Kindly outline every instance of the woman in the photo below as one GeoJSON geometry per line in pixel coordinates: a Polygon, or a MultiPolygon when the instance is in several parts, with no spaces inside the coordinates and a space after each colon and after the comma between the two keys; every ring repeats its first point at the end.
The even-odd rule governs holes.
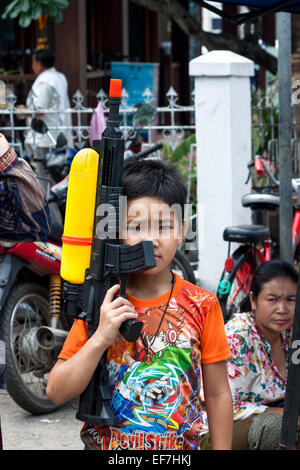
{"type": "Polygon", "coordinates": [[[228,377],[234,404],[234,426],[233,449],[276,449],[279,444],[283,406],[287,376],[288,359],[287,355],[291,337],[296,298],[298,275],[296,270],[288,263],[278,260],[274,260],[261,265],[256,272],[252,281],[250,295],[251,312],[236,314],[225,326],[226,333],[232,355],[227,364],[228,377]]]}

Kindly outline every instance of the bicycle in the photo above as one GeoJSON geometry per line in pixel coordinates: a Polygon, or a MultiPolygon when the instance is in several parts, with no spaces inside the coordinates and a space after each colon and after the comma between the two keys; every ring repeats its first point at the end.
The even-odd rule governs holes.
{"type": "MultiPolygon", "coordinates": [[[[238,225],[236,226],[226,227],[223,233],[223,239],[229,243],[228,248],[228,254],[218,286],[217,295],[222,311],[225,322],[229,320],[234,313],[247,311],[251,310],[248,296],[252,279],[255,271],[259,265],[274,258],[278,257],[278,248],[271,238],[269,228],[264,225],[238,225]],[[241,245],[231,253],[230,247],[232,242],[236,242],[241,245]]],[[[243,196],[241,202],[244,207],[248,207],[252,210],[261,210],[274,211],[280,204],[280,198],[277,194],[257,193],[251,193],[243,196]]],[[[292,228],[293,246],[293,259],[298,261],[300,250],[300,178],[292,178],[292,186],[297,195],[297,201],[295,208],[292,228]]],[[[269,167],[259,155],[256,155],[253,160],[248,164],[249,174],[253,165],[258,175],[267,174],[273,183],[279,187],[279,182],[271,171],[269,167]]]]}

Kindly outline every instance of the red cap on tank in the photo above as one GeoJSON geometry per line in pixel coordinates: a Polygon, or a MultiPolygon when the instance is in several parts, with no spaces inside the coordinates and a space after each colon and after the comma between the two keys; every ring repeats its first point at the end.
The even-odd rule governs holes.
{"type": "Polygon", "coordinates": [[[121,97],[122,85],[122,80],[118,79],[111,79],[110,82],[109,97],[114,97],[119,98],[121,97]]]}

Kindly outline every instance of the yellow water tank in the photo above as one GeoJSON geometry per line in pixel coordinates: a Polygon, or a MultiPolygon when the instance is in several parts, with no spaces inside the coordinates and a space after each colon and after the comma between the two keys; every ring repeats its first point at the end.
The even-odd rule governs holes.
{"type": "Polygon", "coordinates": [[[75,156],[72,162],[69,177],[64,227],[64,232],[62,238],[63,246],[62,250],[61,269],[60,273],[62,278],[70,283],[79,284],[83,284],[85,277],[85,271],[90,265],[91,250],[93,229],[98,167],[99,155],[94,149],[81,149],[75,156]]]}

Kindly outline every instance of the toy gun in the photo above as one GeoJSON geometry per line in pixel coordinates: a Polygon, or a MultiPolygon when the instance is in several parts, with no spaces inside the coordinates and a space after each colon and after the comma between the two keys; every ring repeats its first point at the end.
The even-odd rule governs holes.
{"type": "MultiPolygon", "coordinates": [[[[122,177],[124,145],[118,119],[121,93],[121,80],[111,80],[109,98],[110,110],[106,128],[103,133],[101,141],[97,140],[93,142],[94,149],[84,149],[78,152],[74,158],[70,171],[64,230],[61,269],[61,276],[65,280],[63,292],[67,314],[87,321],[89,338],[96,330],[99,323],[100,309],[107,291],[111,286],[121,281],[120,295],[125,296],[126,282],[130,273],[156,266],[152,242],[145,241],[133,246],[121,245],[118,238],[123,222],[124,211],[120,202],[122,194],[122,177]]],[[[108,384],[108,373],[104,354],[95,371],[89,384],[80,397],[79,409],[76,415],[78,419],[93,424],[116,425],[116,419],[110,407],[111,394],[108,384]]],[[[127,341],[137,341],[143,322],[130,318],[121,325],[120,332],[127,341]]]]}

